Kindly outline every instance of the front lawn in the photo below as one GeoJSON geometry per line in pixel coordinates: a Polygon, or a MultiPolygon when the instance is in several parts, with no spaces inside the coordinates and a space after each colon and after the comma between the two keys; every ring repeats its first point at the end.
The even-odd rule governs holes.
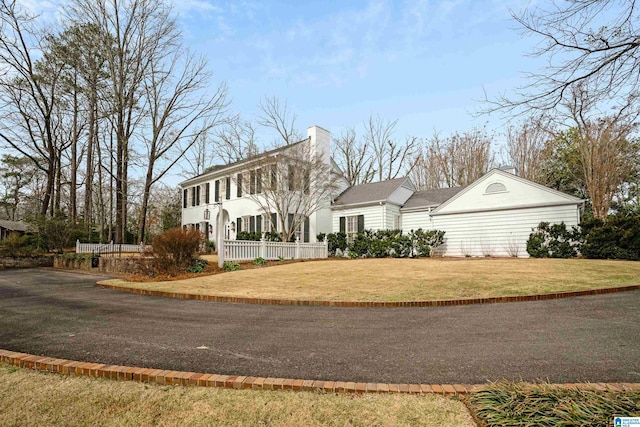
{"type": "Polygon", "coordinates": [[[343,395],[300,392],[243,390],[153,385],[39,373],[0,364],[0,426],[49,426],[53,425],[114,426],[146,426],[150,425],[173,426],[340,426],[348,425],[361,426],[381,425],[414,426],[474,426],[473,421],[463,404],[459,401],[435,395],[418,396],[393,394],[343,395]]]}
{"type": "Polygon", "coordinates": [[[640,262],[626,261],[572,259],[454,259],[449,258],[393,259],[332,260],[296,263],[166,282],[129,282],[119,279],[110,280],[105,282],[115,285],[163,291],[223,296],[307,300],[350,301],[402,301],[451,299],[550,293],[640,284],[640,262]]]}

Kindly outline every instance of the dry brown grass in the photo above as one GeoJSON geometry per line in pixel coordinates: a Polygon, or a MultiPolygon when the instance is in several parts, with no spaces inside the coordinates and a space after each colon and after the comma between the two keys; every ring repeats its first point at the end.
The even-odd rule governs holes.
{"type": "Polygon", "coordinates": [[[459,259],[428,258],[424,259],[370,259],[335,261],[331,260],[299,263],[220,274],[170,282],[138,283],[115,279],[106,282],[116,285],[163,291],[211,295],[262,298],[279,298],[303,300],[401,301],[406,300],[431,300],[546,293],[609,287],[633,284],[640,284],[640,262],[572,259],[459,259]]]}
{"type": "Polygon", "coordinates": [[[47,425],[136,426],[156,425],[161,426],[255,426],[259,425],[300,426],[388,425],[401,426],[474,426],[473,421],[463,404],[459,401],[433,395],[422,396],[400,395],[366,395],[362,396],[321,394],[317,393],[211,389],[188,387],[159,386],[76,377],[65,377],[54,374],[37,373],[0,364],[0,426],[43,426],[47,425]]]}

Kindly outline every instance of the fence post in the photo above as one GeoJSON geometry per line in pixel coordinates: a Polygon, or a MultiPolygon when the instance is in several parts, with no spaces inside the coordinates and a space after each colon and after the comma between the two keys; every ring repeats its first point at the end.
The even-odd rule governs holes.
{"type": "Polygon", "coordinates": [[[114,251],[115,253],[113,240],[111,240],[110,245],[109,251],[111,254],[111,256],[114,256],[114,251]]]}
{"type": "Polygon", "coordinates": [[[79,253],[80,242],[79,239],[77,239],[76,244],[76,253],[79,253]]]}
{"type": "Polygon", "coordinates": [[[324,258],[328,258],[329,255],[328,250],[328,240],[326,235],[325,234],[324,241],[324,258]]]}
{"type": "Polygon", "coordinates": [[[260,241],[261,242],[260,251],[260,257],[264,258],[262,259],[267,259],[267,249],[266,240],[263,235],[260,241]]]}
{"type": "Polygon", "coordinates": [[[295,252],[295,259],[299,259],[300,257],[300,239],[296,237],[295,245],[296,243],[295,252]]]}

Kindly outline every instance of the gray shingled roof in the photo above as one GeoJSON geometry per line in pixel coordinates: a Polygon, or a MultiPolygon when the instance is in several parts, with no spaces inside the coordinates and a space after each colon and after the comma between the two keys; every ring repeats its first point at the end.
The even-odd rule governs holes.
{"type": "Polygon", "coordinates": [[[438,206],[456,195],[466,187],[451,187],[453,188],[448,188],[429,190],[416,191],[407,201],[404,205],[403,209],[434,207],[438,206]]]}
{"type": "Polygon", "coordinates": [[[28,229],[28,224],[24,222],[20,221],[19,221],[0,220],[0,227],[12,231],[17,231],[26,232],[28,229]]]}
{"type": "Polygon", "coordinates": [[[352,186],[350,187],[337,197],[334,203],[334,206],[342,206],[365,203],[383,201],[387,200],[389,196],[403,184],[407,180],[404,177],[380,182],[363,184],[352,186]]]}

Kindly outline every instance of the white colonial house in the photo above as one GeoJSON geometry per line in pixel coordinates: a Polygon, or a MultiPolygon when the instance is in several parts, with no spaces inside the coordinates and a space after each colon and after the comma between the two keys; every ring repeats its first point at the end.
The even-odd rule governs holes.
{"type": "MultiPolygon", "coordinates": [[[[338,186],[331,200],[327,200],[318,211],[308,217],[296,234],[301,241],[314,242],[318,233],[344,232],[350,237],[366,229],[401,229],[406,233],[417,229],[445,231],[445,241],[438,251],[446,256],[527,256],[526,242],[531,231],[542,221],[553,223],[563,222],[569,227],[579,224],[585,201],[519,177],[514,169],[493,169],[470,185],[463,187],[418,191],[409,178],[400,178],[381,182],[364,184],[349,187],[330,156],[330,133],[316,125],[308,128],[308,138],[298,144],[308,144],[322,156],[337,177],[338,186]]],[[[214,167],[208,172],[181,183],[183,194],[182,224],[200,229],[210,240],[218,240],[217,220],[222,212],[224,239],[234,240],[238,231],[280,231],[278,217],[271,212],[263,212],[250,195],[260,191],[253,183],[261,172],[256,168],[260,161],[283,152],[287,146],[234,164],[214,167]],[[242,188],[243,181],[242,176],[250,176],[248,188],[242,188]]]]}
{"type": "MultiPolygon", "coordinates": [[[[308,138],[291,145],[278,148],[236,163],[214,167],[202,174],[180,183],[183,195],[182,216],[182,227],[191,227],[201,230],[207,239],[215,241],[219,239],[218,224],[222,223],[224,240],[235,240],[238,232],[282,232],[281,218],[277,212],[265,212],[255,200],[263,194],[263,187],[267,182],[269,159],[286,154],[286,150],[294,150],[298,144],[308,144],[309,152],[316,154],[331,167],[336,187],[333,194],[321,203],[319,209],[304,219],[295,234],[301,242],[315,242],[317,233],[330,232],[332,222],[331,199],[335,197],[347,187],[347,183],[342,174],[330,157],[330,133],[318,126],[308,127],[308,138]]],[[[291,216],[299,213],[288,212],[285,221],[289,221],[291,216]]]]}

